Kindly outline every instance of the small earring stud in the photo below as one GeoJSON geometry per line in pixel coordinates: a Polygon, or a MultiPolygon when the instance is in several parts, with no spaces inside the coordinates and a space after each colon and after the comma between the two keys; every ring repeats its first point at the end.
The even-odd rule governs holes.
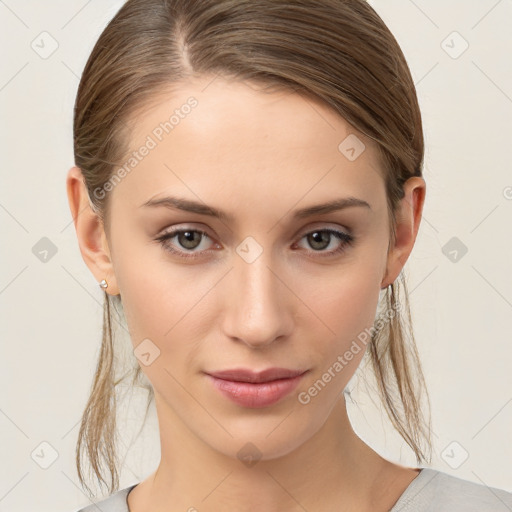
{"type": "Polygon", "coordinates": [[[106,289],[108,286],[108,284],[106,280],[104,278],[99,284],[99,285],[102,289],[106,289]]]}

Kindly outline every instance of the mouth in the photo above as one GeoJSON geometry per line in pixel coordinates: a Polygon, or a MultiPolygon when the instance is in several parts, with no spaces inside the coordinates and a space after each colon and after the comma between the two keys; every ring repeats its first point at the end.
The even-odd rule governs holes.
{"type": "Polygon", "coordinates": [[[207,377],[217,391],[237,404],[244,407],[255,408],[267,407],[276,403],[294,390],[305,375],[309,370],[296,370],[281,368],[270,368],[260,372],[244,369],[235,369],[216,372],[206,373],[207,377]]]}

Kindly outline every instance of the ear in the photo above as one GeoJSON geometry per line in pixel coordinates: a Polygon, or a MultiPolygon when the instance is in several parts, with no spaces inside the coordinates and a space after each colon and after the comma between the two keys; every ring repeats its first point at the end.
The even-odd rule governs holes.
{"type": "Polygon", "coordinates": [[[78,167],[72,167],[67,174],[66,184],[68,199],[82,257],[98,283],[103,279],[107,281],[108,287],[105,291],[111,295],[118,295],[119,291],[112,264],[110,251],[103,223],[98,215],[93,211],[82,173],[78,167]]]}
{"type": "Polygon", "coordinates": [[[405,196],[401,199],[399,208],[396,215],[396,239],[394,245],[389,247],[388,254],[386,273],[383,278],[381,287],[384,288],[395,281],[405,264],[414,246],[419,227],[421,221],[426,191],[426,184],[423,178],[419,177],[411,177],[403,185],[405,196]]]}

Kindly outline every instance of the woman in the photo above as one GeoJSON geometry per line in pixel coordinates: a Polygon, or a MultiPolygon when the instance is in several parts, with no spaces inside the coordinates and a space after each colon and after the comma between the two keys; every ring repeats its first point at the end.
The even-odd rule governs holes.
{"type": "Polygon", "coordinates": [[[428,461],[423,445],[430,449],[430,424],[425,421],[420,403],[424,382],[413,338],[405,329],[409,313],[407,300],[398,300],[399,280],[406,291],[402,270],[415,244],[427,188],[422,173],[424,147],[420,111],[410,71],[397,42],[374,10],[361,0],[128,0],[102,33],[86,65],[77,94],[74,124],[75,164],[67,178],[68,197],[83,258],[105,293],[105,329],[93,388],[83,416],[77,447],[77,472],[84,487],[81,452],[85,449],[98,481],[106,482],[100,460],[109,466],[111,493],[119,488],[114,439],[116,386],[123,378],[117,374],[111,305],[123,310],[137,366],[132,383],[147,378],[150,402],[154,397],[160,430],[161,460],[155,472],[141,482],[114,493],[96,505],[103,510],[139,512],[172,510],[307,511],[511,510],[511,493],[462,480],[428,467],[405,467],[384,459],[355,434],[348,419],[344,390],[366,355],[372,366],[388,416],[415,454],[419,465],[428,461]]]}

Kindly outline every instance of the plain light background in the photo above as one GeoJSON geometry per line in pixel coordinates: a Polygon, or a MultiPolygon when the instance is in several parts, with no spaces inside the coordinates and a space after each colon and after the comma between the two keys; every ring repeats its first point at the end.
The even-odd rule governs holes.
{"type": "MultiPolygon", "coordinates": [[[[512,491],[512,335],[512,169],[511,165],[512,125],[512,0],[375,0],[371,3],[401,44],[415,81],[423,115],[426,149],[424,175],[428,188],[423,218],[416,245],[406,266],[416,338],[431,399],[434,440],[432,467],[464,479],[512,491]]],[[[100,33],[124,2],[120,1],[76,0],[28,1],[0,0],[0,41],[3,52],[0,72],[1,152],[0,221],[3,247],[0,269],[1,352],[0,451],[0,511],[71,512],[90,503],[79,486],[74,464],[74,452],[81,414],[89,392],[101,340],[102,292],[80,256],[65,190],[66,173],[73,164],[72,141],[72,111],[78,83],[87,58],[100,33]],[[33,49],[43,37],[47,52],[55,40],[59,47],[45,59],[33,49]],[[41,246],[52,247],[44,263],[40,258],[41,246]]],[[[417,466],[413,453],[367,396],[353,393],[356,404],[348,403],[354,429],[371,446],[389,460],[410,466],[417,466]]],[[[160,456],[156,417],[153,409],[146,427],[127,455],[121,443],[119,455],[123,460],[120,489],[141,480],[155,469],[160,456]]],[[[141,425],[145,395],[139,395],[121,415],[122,441],[127,447],[141,425]]]]}

